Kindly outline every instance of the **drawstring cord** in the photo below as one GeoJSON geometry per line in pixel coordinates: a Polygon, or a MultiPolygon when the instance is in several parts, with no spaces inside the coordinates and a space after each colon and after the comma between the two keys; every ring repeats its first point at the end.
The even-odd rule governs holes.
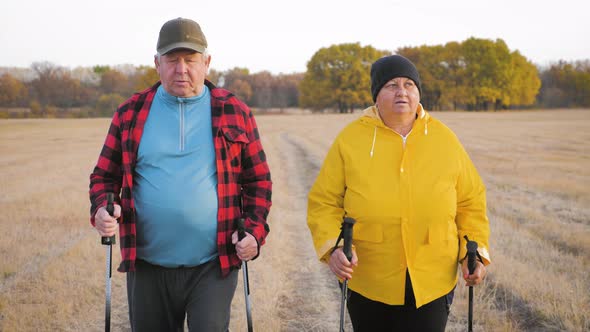
{"type": "MultiPolygon", "coordinates": [[[[424,134],[427,135],[428,133],[428,122],[429,121],[425,120],[425,127],[424,134]]],[[[426,113],[423,109],[420,116],[421,119],[425,119],[424,118],[426,114],[426,113]]]]}
{"type": "Polygon", "coordinates": [[[376,138],[377,126],[375,126],[374,129],[374,134],[373,138],[372,145],[370,153],[370,157],[372,158],[373,157],[375,144],[376,138]]]}

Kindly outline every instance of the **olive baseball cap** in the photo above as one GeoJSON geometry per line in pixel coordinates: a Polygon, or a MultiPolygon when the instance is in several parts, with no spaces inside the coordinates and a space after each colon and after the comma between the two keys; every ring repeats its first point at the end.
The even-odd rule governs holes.
{"type": "Polygon", "coordinates": [[[206,50],[208,44],[199,24],[192,20],[181,17],[167,21],[161,28],[157,44],[157,52],[162,55],[163,55],[175,49],[187,49],[202,53],[206,50]]]}

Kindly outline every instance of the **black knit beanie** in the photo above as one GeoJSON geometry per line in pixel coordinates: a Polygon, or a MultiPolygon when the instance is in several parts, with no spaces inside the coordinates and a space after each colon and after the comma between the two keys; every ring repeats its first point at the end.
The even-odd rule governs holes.
{"type": "Polygon", "coordinates": [[[371,77],[371,89],[373,100],[375,103],[378,94],[382,87],[390,80],[397,77],[406,77],[412,79],[416,85],[421,95],[421,86],[420,77],[417,69],[413,63],[405,57],[398,55],[391,55],[379,59],[372,64],[370,73],[371,77]]]}

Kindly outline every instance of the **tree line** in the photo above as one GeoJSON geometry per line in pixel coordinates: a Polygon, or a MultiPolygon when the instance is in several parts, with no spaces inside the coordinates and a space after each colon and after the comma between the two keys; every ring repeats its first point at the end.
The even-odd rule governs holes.
{"type": "MultiPolygon", "coordinates": [[[[412,60],[420,72],[422,83],[421,101],[428,110],[494,110],[520,108],[555,108],[590,107],[590,60],[570,62],[559,61],[544,68],[538,67],[517,51],[511,51],[503,40],[469,38],[462,42],[450,42],[444,45],[409,47],[398,48],[395,52],[412,60]]],[[[224,71],[210,70],[207,79],[232,91],[254,109],[304,108],[319,111],[349,112],[372,104],[369,73],[371,64],[379,58],[392,52],[354,43],[334,45],[318,50],[307,63],[306,72],[274,75],[266,71],[251,74],[248,69],[238,67],[224,71]]],[[[117,106],[133,93],[153,85],[159,79],[155,69],[149,66],[99,66],[71,69],[46,62],[35,62],[28,69],[0,68],[0,117],[73,117],[110,116],[117,106]]]]}

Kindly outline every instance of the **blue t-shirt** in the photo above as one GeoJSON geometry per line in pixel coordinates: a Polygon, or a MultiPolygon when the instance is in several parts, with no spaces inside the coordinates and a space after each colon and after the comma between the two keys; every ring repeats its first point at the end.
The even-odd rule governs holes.
{"type": "Polygon", "coordinates": [[[175,97],[169,94],[160,85],[154,98],[139,146],[137,163],[135,170],[133,195],[137,214],[137,257],[153,264],[167,267],[190,266],[200,265],[217,257],[217,179],[211,120],[211,106],[209,89],[205,86],[203,92],[198,96],[187,98],[175,97]]]}

